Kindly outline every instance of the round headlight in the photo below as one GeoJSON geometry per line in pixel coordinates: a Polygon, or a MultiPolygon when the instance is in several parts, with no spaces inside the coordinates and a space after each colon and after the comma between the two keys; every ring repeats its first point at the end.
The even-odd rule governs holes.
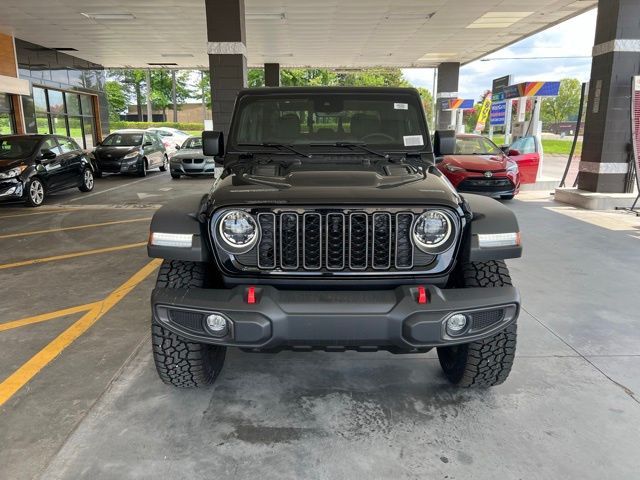
{"type": "Polygon", "coordinates": [[[452,223],[448,215],[441,211],[437,210],[430,210],[419,216],[414,225],[413,232],[413,240],[420,249],[428,253],[430,253],[442,246],[448,241],[452,233],[452,223]]]}
{"type": "Polygon", "coordinates": [[[258,227],[252,216],[244,211],[235,210],[226,213],[221,218],[219,222],[219,235],[223,242],[235,253],[243,253],[249,251],[257,242],[259,235],[258,227]]]}

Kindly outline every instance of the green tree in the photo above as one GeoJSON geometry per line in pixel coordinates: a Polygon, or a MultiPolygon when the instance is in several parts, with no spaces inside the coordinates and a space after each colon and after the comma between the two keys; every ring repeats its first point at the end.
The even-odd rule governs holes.
{"type": "Polygon", "coordinates": [[[265,81],[264,78],[264,68],[250,68],[248,71],[248,87],[255,88],[264,86],[265,81]]]}
{"type": "Polygon", "coordinates": [[[211,95],[210,76],[210,72],[207,70],[198,72],[200,73],[199,78],[194,87],[194,89],[191,94],[193,99],[194,98],[201,101],[207,108],[211,108],[211,95]]]}
{"type": "MultiPolygon", "coordinates": [[[[151,71],[151,98],[153,107],[161,110],[166,117],[167,108],[173,104],[172,95],[173,84],[171,71],[160,69],[151,71]]],[[[179,105],[189,98],[191,98],[192,93],[188,87],[188,72],[182,71],[176,72],[176,103],[179,105]]]]}
{"type": "Polygon", "coordinates": [[[144,88],[146,88],[146,71],[142,69],[118,69],[114,70],[109,70],[108,77],[121,83],[128,98],[133,97],[136,103],[138,119],[139,121],[143,121],[143,112],[142,107],[146,100],[143,95],[144,88]]]}
{"type": "Polygon", "coordinates": [[[120,120],[119,114],[126,110],[128,105],[128,101],[127,96],[120,82],[111,80],[105,83],[105,92],[109,108],[109,119],[112,121],[116,121],[120,120]]]}
{"type": "Polygon", "coordinates": [[[544,98],[541,107],[541,118],[543,122],[555,124],[572,119],[578,114],[581,92],[581,84],[579,80],[574,78],[568,78],[561,81],[558,97],[544,98]]]}
{"type": "Polygon", "coordinates": [[[430,123],[434,117],[433,116],[433,96],[430,90],[424,87],[416,87],[421,97],[426,118],[428,123],[430,123]]]}
{"type": "Polygon", "coordinates": [[[411,86],[404,77],[401,70],[397,68],[370,68],[352,72],[338,74],[338,84],[346,86],[373,86],[396,87],[407,87],[411,86]]]}

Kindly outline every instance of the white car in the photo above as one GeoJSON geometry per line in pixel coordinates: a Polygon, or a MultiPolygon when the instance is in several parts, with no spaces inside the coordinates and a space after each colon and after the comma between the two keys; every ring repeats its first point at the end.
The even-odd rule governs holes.
{"type": "Polygon", "coordinates": [[[170,159],[174,155],[177,150],[190,135],[183,131],[174,128],[166,127],[154,127],[146,129],[158,134],[161,138],[163,144],[170,159]]]}

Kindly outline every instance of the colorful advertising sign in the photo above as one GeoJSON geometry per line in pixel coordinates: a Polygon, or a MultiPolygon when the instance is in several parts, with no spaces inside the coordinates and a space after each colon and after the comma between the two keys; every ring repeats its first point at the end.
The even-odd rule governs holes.
{"type": "Polygon", "coordinates": [[[495,126],[504,126],[506,123],[508,112],[507,103],[505,99],[504,89],[509,86],[512,80],[512,75],[507,75],[505,76],[494,79],[492,83],[492,103],[490,115],[490,125],[495,126]]]}
{"type": "Polygon", "coordinates": [[[473,109],[474,105],[474,100],[472,99],[450,99],[449,102],[449,109],[453,110],[454,109],[461,109],[465,110],[469,109],[473,109]]]}
{"type": "Polygon", "coordinates": [[[560,82],[525,82],[520,84],[510,85],[504,88],[504,99],[510,99],[526,97],[557,96],[560,88],[560,82]]]}
{"type": "Polygon", "coordinates": [[[490,115],[490,125],[495,126],[501,126],[505,125],[506,121],[506,114],[507,106],[505,101],[500,101],[492,103],[490,115]]]}
{"type": "Polygon", "coordinates": [[[487,121],[489,117],[492,101],[492,96],[491,92],[488,92],[485,97],[482,103],[477,122],[475,129],[476,132],[481,132],[484,130],[487,121]]]}

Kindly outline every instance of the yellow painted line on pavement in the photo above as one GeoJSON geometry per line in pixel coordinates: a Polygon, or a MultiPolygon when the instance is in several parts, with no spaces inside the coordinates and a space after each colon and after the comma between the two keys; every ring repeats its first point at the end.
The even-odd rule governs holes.
{"type": "Polygon", "coordinates": [[[90,250],[58,255],[56,256],[44,257],[27,260],[6,264],[0,264],[0,270],[49,262],[85,256],[118,251],[135,248],[147,245],[147,242],[139,242],[141,243],[136,243],[90,250]]]}
{"type": "Polygon", "coordinates": [[[0,324],[0,332],[47,321],[59,318],[65,316],[90,310],[100,304],[100,301],[67,308],[55,311],[37,315],[21,319],[0,324]]]}
{"type": "Polygon", "coordinates": [[[4,405],[7,401],[65,349],[70,345],[112,308],[159,267],[162,261],[161,259],[154,259],[136,273],[124,283],[107,296],[103,301],[99,302],[73,324],[26,362],[17,370],[0,384],[0,406],[4,405]]]}
{"type": "Polygon", "coordinates": [[[77,230],[82,229],[99,227],[113,225],[136,222],[147,221],[151,220],[151,217],[146,217],[144,218],[132,219],[115,221],[92,224],[83,225],[59,228],[26,232],[16,233],[4,235],[0,235],[0,239],[12,238],[42,234],[57,232],[62,231],[77,230]]]}

